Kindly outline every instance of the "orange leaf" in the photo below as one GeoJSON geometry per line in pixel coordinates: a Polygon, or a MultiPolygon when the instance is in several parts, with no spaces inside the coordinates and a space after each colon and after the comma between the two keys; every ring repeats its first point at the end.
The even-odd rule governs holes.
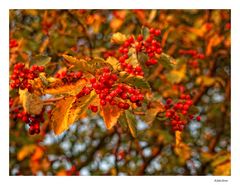
{"type": "Polygon", "coordinates": [[[101,110],[102,116],[104,120],[105,124],[107,128],[107,129],[111,129],[115,124],[116,126],[117,121],[120,116],[122,112],[122,111],[118,106],[114,105],[114,106],[108,104],[104,106],[101,106],[101,110]]]}
{"type": "Polygon", "coordinates": [[[68,129],[68,128],[72,123],[71,121],[70,124],[68,120],[69,116],[70,108],[72,107],[72,103],[75,101],[75,97],[69,96],[71,97],[67,97],[61,100],[56,103],[56,107],[53,109],[51,117],[51,126],[54,131],[54,133],[58,135],[62,133],[64,131],[68,129]]]}
{"type": "Polygon", "coordinates": [[[44,154],[44,151],[42,147],[37,146],[35,150],[33,155],[31,156],[31,160],[38,160],[42,158],[44,154]]]}
{"type": "Polygon", "coordinates": [[[37,146],[32,144],[30,145],[26,145],[21,148],[17,155],[17,159],[20,161],[21,161],[26,157],[33,153],[36,147],[37,146]]]}

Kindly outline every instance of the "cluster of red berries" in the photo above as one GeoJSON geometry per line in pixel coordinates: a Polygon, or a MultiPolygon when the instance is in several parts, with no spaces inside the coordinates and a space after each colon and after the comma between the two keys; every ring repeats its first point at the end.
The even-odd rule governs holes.
{"type": "Polygon", "coordinates": [[[116,53],[114,50],[109,50],[111,51],[107,51],[103,52],[103,56],[105,60],[106,59],[109,57],[114,57],[116,53]]]}
{"type": "Polygon", "coordinates": [[[201,53],[197,52],[199,51],[193,50],[181,50],[183,49],[179,50],[179,54],[184,55],[188,55],[192,57],[192,59],[188,62],[190,66],[194,68],[198,68],[198,59],[203,60],[205,57],[205,55],[201,53]]]}
{"type": "Polygon", "coordinates": [[[10,39],[9,43],[9,47],[12,48],[14,48],[18,46],[18,44],[17,40],[13,39],[10,39]]]}
{"type": "Polygon", "coordinates": [[[205,58],[204,54],[198,52],[198,51],[190,49],[191,50],[185,50],[181,49],[180,51],[179,49],[179,54],[184,55],[189,55],[193,57],[195,59],[204,59],[205,58]]]}
{"type": "MultiPolygon", "coordinates": [[[[117,83],[118,77],[116,74],[112,73],[111,72],[109,68],[106,67],[101,70],[102,71],[100,75],[96,78],[95,77],[91,79],[90,78],[91,87],[87,87],[85,86],[82,90],[77,96],[77,98],[79,98],[85,95],[88,95],[93,89],[99,95],[100,101],[100,106],[104,106],[108,103],[111,105],[116,105],[120,108],[125,110],[129,109],[130,105],[128,102],[134,103],[138,106],[141,106],[141,102],[144,98],[144,95],[140,93],[139,89],[134,88],[122,83],[117,83]]],[[[96,112],[98,111],[98,107],[96,106],[90,105],[89,108],[92,112],[96,112]]]]}
{"type": "Polygon", "coordinates": [[[78,81],[82,76],[82,72],[78,71],[80,72],[68,72],[65,70],[57,73],[56,74],[55,76],[57,76],[55,77],[60,79],[65,83],[72,83],[78,81]]]}
{"type": "Polygon", "coordinates": [[[128,52],[131,47],[135,47],[137,52],[142,52],[147,53],[148,57],[149,57],[145,64],[148,66],[157,64],[157,60],[155,57],[156,54],[160,54],[162,53],[162,49],[160,43],[154,38],[157,37],[161,34],[161,31],[153,28],[151,28],[149,37],[144,41],[144,39],[143,35],[139,34],[136,40],[135,40],[133,36],[131,36],[120,46],[119,50],[118,50],[121,55],[118,59],[121,64],[121,68],[130,74],[141,76],[145,75],[144,74],[142,70],[141,66],[138,66],[134,67],[130,64],[125,61],[129,58],[128,52]]]}
{"type": "Polygon", "coordinates": [[[125,71],[130,74],[141,76],[145,75],[144,74],[142,70],[141,66],[137,66],[135,67],[129,63],[126,62],[126,61],[129,57],[128,53],[130,48],[133,47],[136,42],[133,36],[131,36],[120,46],[119,50],[118,50],[121,55],[118,59],[121,65],[121,68],[125,71]]]}
{"type": "Polygon", "coordinates": [[[30,69],[26,68],[24,63],[18,63],[14,65],[13,75],[12,73],[11,78],[12,82],[10,84],[11,88],[20,88],[21,90],[28,89],[29,92],[32,92],[33,90],[32,85],[29,81],[39,77],[39,73],[42,72],[44,72],[45,68],[46,67],[42,66],[33,65],[30,69]]]}
{"type": "Polygon", "coordinates": [[[24,111],[22,111],[17,108],[15,109],[14,109],[11,115],[11,118],[15,119],[19,119],[23,121],[24,122],[29,125],[29,133],[30,135],[39,134],[40,132],[40,122],[44,122],[43,112],[43,110],[41,114],[37,115],[31,115],[24,111]]]}
{"type": "Polygon", "coordinates": [[[162,48],[160,43],[157,39],[156,41],[156,37],[159,37],[161,33],[162,32],[158,29],[151,28],[149,31],[150,33],[149,37],[144,41],[143,39],[143,35],[138,35],[137,40],[138,41],[135,46],[138,53],[139,52],[143,52],[147,53],[148,57],[149,57],[147,61],[146,60],[146,65],[148,66],[157,64],[157,60],[155,57],[156,54],[159,54],[159,56],[162,52],[162,48]]]}
{"type": "MultiPolygon", "coordinates": [[[[173,103],[172,99],[168,99],[167,98],[165,107],[166,109],[166,117],[169,118],[171,124],[174,131],[182,131],[184,127],[187,123],[190,120],[194,118],[194,115],[190,114],[189,111],[189,110],[193,103],[189,94],[182,94],[181,93],[180,98],[177,102],[173,103]]],[[[198,116],[196,118],[197,121],[200,121],[202,117],[198,116]]]]}

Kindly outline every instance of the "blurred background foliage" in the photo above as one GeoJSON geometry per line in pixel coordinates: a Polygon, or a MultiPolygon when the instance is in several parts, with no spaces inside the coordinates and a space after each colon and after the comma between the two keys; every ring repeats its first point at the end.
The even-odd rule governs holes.
{"type": "MultiPolygon", "coordinates": [[[[136,139],[132,138],[130,134],[117,126],[107,131],[101,117],[87,112],[88,116],[72,126],[69,130],[59,136],[55,136],[49,128],[47,119],[41,126],[41,134],[34,136],[30,136],[24,123],[10,118],[10,175],[230,175],[230,43],[230,10],[225,10],[10,10],[10,39],[17,41],[17,47],[10,49],[10,72],[15,63],[20,62],[28,63],[38,55],[51,56],[51,63],[46,70],[49,75],[55,74],[57,70],[66,66],[62,58],[62,54],[84,57],[100,56],[104,58],[115,54],[116,46],[110,43],[111,35],[117,31],[127,35],[139,35],[142,26],[158,28],[162,30],[161,44],[164,52],[176,59],[177,65],[175,69],[168,68],[170,66],[159,65],[153,69],[148,79],[153,89],[161,98],[174,97],[179,86],[183,86],[192,94],[195,105],[199,108],[202,118],[201,122],[194,120],[187,125],[182,134],[183,148],[179,151],[175,151],[175,135],[165,121],[156,119],[151,127],[139,119],[137,125],[138,135],[136,139]],[[179,53],[181,49],[192,49],[204,54],[206,59],[196,61],[179,53]]],[[[14,101],[17,97],[16,91],[10,91],[10,101],[14,101]]]]}

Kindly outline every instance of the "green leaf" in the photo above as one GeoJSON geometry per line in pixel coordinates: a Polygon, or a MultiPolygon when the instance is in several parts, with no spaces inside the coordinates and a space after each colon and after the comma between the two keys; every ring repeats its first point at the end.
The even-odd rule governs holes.
{"type": "Polygon", "coordinates": [[[128,127],[126,119],[125,113],[124,113],[119,117],[118,122],[125,131],[129,128],[128,127]]]}
{"type": "Polygon", "coordinates": [[[44,73],[40,73],[39,76],[40,79],[45,86],[48,86],[49,84],[49,83],[44,73]]]}
{"type": "Polygon", "coordinates": [[[74,69],[78,69],[84,72],[86,72],[93,73],[95,70],[96,69],[85,60],[83,59],[78,59],[74,57],[67,55],[63,55],[63,58],[67,60],[68,62],[69,63],[74,66],[74,69]]]}
{"type": "Polygon", "coordinates": [[[189,109],[189,114],[195,114],[199,113],[199,109],[195,106],[191,106],[189,109]]]}
{"type": "Polygon", "coordinates": [[[164,53],[163,52],[158,60],[160,63],[161,64],[167,69],[173,69],[174,65],[176,64],[175,59],[164,53]]]}
{"type": "Polygon", "coordinates": [[[142,27],[141,32],[142,36],[143,34],[144,40],[149,37],[150,33],[148,28],[146,27],[142,27]]]}
{"type": "Polygon", "coordinates": [[[51,60],[51,57],[40,55],[36,55],[38,56],[33,57],[30,62],[30,66],[34,65],[43,66],[47,65],[51,60]]]}
{"type": "Polygon", "coordinates": [[[134,86],[138,88],[150,89],[150,86],[148,82],[142,77],[135,76],[131,75],[127,76],[127,77],[122,79],[122,82],[132,86],[134,86]]]}
{"type": "Polygon", "coordinates": [[[143,52],[139,52],[138,55],[138,60],[143,66],[145,64],[148,59],[148,56],[144,53],[143,52]]]}
{"type": "Polygon", "coordinates": [[[136,124],[137,124],[135,116],[129,111],[125,111],[125,116],[128,127],[132,136],[135,138],[137,137],[137,133],[136,124]]]}
{"type": "Polygon", "coordinates": [[[127,38],[124,34],[118,32],[116,33],[115,33],[112,35],[111,42],[116,44],[120,44],[124,43],[127,38]]]}

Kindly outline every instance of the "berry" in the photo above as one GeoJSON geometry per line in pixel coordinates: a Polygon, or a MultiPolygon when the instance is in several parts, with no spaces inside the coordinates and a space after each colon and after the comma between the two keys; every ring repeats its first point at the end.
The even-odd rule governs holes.
{"type": "Polygon", "coordinates": [[[138,35],[137,39],[139,42],[143,40],[143,35],[138,35]]]}
{"type": "Polygon", "coordinates": [[[201,117],[199,116],[197,116],[196,119],[197,121],[201,121],[201,117]]]}
{"type": "Polygon", "coordinates": [[[106,105],[106,101],[102,99],[101,101],[100,99],[100,103],[102,106],[106,105]]]}

